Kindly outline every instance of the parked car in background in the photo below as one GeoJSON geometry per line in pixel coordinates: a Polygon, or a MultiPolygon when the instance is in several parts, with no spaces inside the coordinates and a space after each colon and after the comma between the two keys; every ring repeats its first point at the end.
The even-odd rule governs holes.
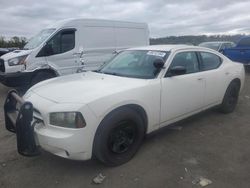
{"type": "Polygon", "coordinates": [[[113,59],[98,70],[60,77],[44,81],[33,86],[21,99],[14,90],[10,91],[5,103],[5,120],[7,129],[17,134],[17,144],[19,153],[28,156],[38,155],[37,145],[54,154],[65,158],[77,160],[87,160],[94,156],[103,163],[113,166],[123,164],[132,158],[139,148],[146,134],[209,108],[216,106],[224,113],[229,113],[235,110],[240,90],[243,88],[245,72],[242,64],[233,62],[220,53],[206,48],[183,45],[165,45],[159,46],[155,45],[125,50],[116,55],[113,59]]]}
{"type": "Polygon", "coordinates": [[[235,43],[234,42],[224,41],[216,41],[212,42],[204,42],[200,44],[199,45],[199,46],[208,48],[221,52],[219,53],[223,53],[224,49],[229,48],[231,48],[235,46],[235,43]]]}
{"type": "Polygon", "coordinates": [[[9,52],[9,50],[5,48],[0,48],[0,57],[5,54],[9,52]]]}
{"type": "Polygon", "coordinates": [[[149,32],[147,24],[143,23],[138,23],[106,20],[86,19],[70,19],[58,22],[44,29],[30,40],[25,46],[23,50],[16,50],[1,57],[0,62],[0,82],[7,86],[13,87],[33,85],[43,80],[53,77],[70,74],[86,70],[92,70],[96,69],[106,61],[113,57],[119,50],[137,46],[149,45],[149,32]]]}
{"type": "Polygon", "coordinates": [[[240,40],[239,41],[235,47],[226,49],[224,50],[223,54],[229,58],[233,61],[240,62],[247,66],[246,68],[249,69],[250,61],[250,37],[245,37],[240,40]]]}

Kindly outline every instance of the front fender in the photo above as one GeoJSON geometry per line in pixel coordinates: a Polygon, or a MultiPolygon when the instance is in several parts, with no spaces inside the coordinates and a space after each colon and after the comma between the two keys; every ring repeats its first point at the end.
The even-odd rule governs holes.
{"type": "Polygon", "coordinates": [[[104,117],[112,111],[120,107],[127,105],[135,105],[139,106],[144,109],[145,112],[147,116],[148,124],[147,131],[148,133],[158,128],[159,124],[160,116],[160,84],[156,84],[145,88],[139,88],[137,89],[119,93],[99,99],[88,104],[89,108],[91,109],[98,119],[99,124],[104,118],[104,117]]]}

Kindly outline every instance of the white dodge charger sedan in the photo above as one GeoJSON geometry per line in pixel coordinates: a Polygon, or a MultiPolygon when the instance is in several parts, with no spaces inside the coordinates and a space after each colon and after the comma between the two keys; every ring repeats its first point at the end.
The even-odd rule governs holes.
{"type": "Polygon", "coordinates": [[[17,146],[20,154],[30,156],[38,154],[40,148],[62,157],[77,160],[87,160],[92,158],[93,156],[105,164],[113,166],[123,164],[132,158],[139,148],[145,135],[160,128],[217,105],[222,113],[228,113],[233,112],[236,106],[240,90],[243,86],[245,73],[243,65],[232,61],[218,52],[206,48],[182,45],[158,45],[129,49],[121,52],[98,70],[93,72],[85,72],[44,81],[32,87],[22,98],[17,95],[16,91],[10,91],[5,103],[5,112],[6,128],[17,134],[17,146]]]}

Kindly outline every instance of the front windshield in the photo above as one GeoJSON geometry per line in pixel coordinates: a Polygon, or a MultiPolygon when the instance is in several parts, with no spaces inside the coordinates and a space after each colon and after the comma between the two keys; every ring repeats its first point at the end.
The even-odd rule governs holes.
{"type": "Polygon", "coordinates": [[[208,48],[218,51],[220,46],[220,43],[201,43],[199,46],[208,48]]]}
{"type": "Polygon", "coordinates": [[[38,34],[31,38],[28,42],[24,47],[24,49],[33,49],[37,47],[43,43],[55,30],[56,29],[45,29],[41,31],[38,34]]]}
{"type": "Polygon", "coordinates": [[[154,61],[157,59],[161,59],[165,62],[168,56],[169,56],[169,52],[163,51],[158,51],[138,50],[128,50],[120,53],[116,56],[108,63],[103,66],[98,72],[106,74],[128,77],[138,78],[151,79],[156,77],[160,71],[160,69],[155,67],[154,66],[154,61]]]}

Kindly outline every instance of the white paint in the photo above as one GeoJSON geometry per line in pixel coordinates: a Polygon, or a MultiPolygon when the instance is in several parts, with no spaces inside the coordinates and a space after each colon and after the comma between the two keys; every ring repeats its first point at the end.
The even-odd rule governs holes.
{"type": "Polygon", "coordinates": [[[114,109],[127,104],[136,104],[144,108],[148,119],[148,128],[147,133],[192,115],[196,113],[221,103],[227,87],[232,80],[236,78],[240,78],[243,88],[244,80],[244,68],[242,64],[232,62],[221,54],[215,51],[199,47],[176,45],[170,46],[150,46],[137,48],[133,50],[170,51],[170,55],[165,64],[165,67],[155,79],[143,79],[129,78],[103,74],[92,72],[81,73],[48,80],[40,83],[31,88],[25,95],[24,99],[33,103],[34,107],[40,111],[44,121],[44,125],[35,126],[35,131],[38,144],[46,150],[54,154],[67,158],[79,160],[86,160],[91,158],[94,137],[98,126],[105,116],[114,109]],[[164,77],[171,62],[174,55],[178,52],[184,51],[203,51],[212,53],[220,56],[223,60],[222,65],[217,69],[213,70],[170,77],[164,77]],[[77,111],[81,112],[87,123],[86,128],[76,129],[64,128],[53,126],[49,124],[49,113],[54,112],[62,112],[64,111],[77,111]],[[69,152],[69,157],[65,152],[69,152]]]}

